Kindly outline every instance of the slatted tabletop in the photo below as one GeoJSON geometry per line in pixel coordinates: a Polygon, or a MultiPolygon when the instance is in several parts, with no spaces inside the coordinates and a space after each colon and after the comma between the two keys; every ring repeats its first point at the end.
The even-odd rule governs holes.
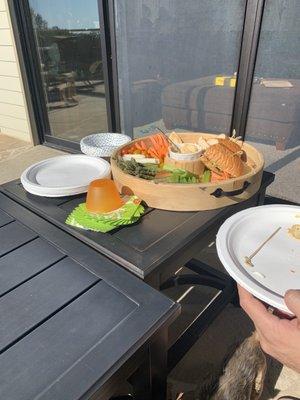
{"type": "Polygon", "coordinates": [[[167,327],[179,312],[179,306],[83,243],[0,193],[0,398],[10,400],[54,400],[64,400],[87,399],[117,373],[120,368],[144,345],[150,341],[154,334],[167,327]]]}
{"type": "MultiPolygon", "coordinates": [[[[158,269],[172,257],[177,258],[178,262],[184,250],[194,240],[199,237],[221,220],[247,207],[258,205],[261,197],[263,199],[266,188],[274,179],[274,174],[264,172],[261,186],[257,194],[247,201],[215,210],[195,212],[174,212],[155,209],[147,209],[146,213],[137,224],[121,228],[106,234],[91,232],[68,226],[64,223],[68,214],[79,204],[85,201],[85,195],[60,198],[43,198],[29,194],[23,188],[19,180],[13,181],[3,185],[0,189],[9,196],[81,240],[129,270],[144,280],[153,272],[158,269]]],[[[179,261],[185,263],[188,259],[183,259],[179,261]]]]}

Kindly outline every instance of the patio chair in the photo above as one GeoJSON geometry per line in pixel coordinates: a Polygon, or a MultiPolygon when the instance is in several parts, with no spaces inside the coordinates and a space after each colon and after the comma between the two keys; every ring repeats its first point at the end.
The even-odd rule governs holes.
{"type": "Polygon", "coordinates": [[[67,101],[71,101],[77,104],[79,103],[73,98],[76,96],[75,80],[76,74],[72,71],[68,73],[59,73],[55,75],[48,73],[43,73],[47,81],[47,86],[46,88],[49,101],[51,101],[51,95],[53,98],[53,93],[56,92],[57,100],[61,102],[66,103],[67,101]]]}
{"type": "Polygon", "coordinates": [[[75,82],[76,78],[76,74],[71,65],[68,68],[63,60],[62,62],[61,51],[58,42],[53,42],[49,47],[41,47],[40,50],[43,55],[42,73],[44,80],[45,90],[47,94],[48,105],[50,109],[68,107],[77,105],[79,101],[75,100],[76,92],[75,82]]]}

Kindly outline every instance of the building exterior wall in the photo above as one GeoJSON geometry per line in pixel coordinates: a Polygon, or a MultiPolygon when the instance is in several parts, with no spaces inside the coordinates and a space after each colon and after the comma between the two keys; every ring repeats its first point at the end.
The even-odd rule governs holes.
{"type": "Polygon", "coordinates": [[[0,0],[0,134],[2,133],[32,143],[32,134],[26,101],[22,79],[12,27],[7,0],[0,0]]]}

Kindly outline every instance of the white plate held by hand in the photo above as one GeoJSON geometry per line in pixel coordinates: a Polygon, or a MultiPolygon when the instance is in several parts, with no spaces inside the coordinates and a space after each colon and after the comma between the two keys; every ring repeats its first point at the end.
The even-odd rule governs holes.
{"type": "Polygon", "coordinates": [[[282,311],[290,313],[284,301],[284,294],[289,289],[300,289],[300,240],[295,239],[288,231],[293,225],[300,224],[300,207],[285,205],[271,205],[251,208],[237,213],[225,221],[219,230],[216,242],[218,255],[228,273],[243,287],[259,299],[282,311]],[[250,256],[278,227],[282,227],[277,234],[269,241],[261,249],[252,259],[253,268],[245,263],[245,257],[250,256]]]}
{"type": "Polygon", "coordinates": [[[31,166],[24,171],[21,176],[21,182],[27,191],[35,195],[49,197],[61,197],[83,193],[87,191],[89,183],[95,179],[108,178],[110,175],[110,166],[108,162],[102,159],[91,157],[84,155],[64,155],[44,160],[31,166]]]}

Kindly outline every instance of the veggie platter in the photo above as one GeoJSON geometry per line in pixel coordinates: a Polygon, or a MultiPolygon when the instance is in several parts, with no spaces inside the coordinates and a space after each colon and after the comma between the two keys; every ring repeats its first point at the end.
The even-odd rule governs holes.
{"type": "Polygon", "coordinates": [[[246,200],[256,193],[260,186],[264,163],[262,155],[252,146],[234,137],[213,134],[189,132],[177,133],[173,132],[169,136],[169,140],[163,134],[159,133],[137,139],[117,149],[111,159],[112,175],[121,194],[135,194],[146,202],[148,206],[161,209],[179,211],[193,211],[215,209],[246,200]],[[175,151],[174,146],[170,146],[170,142],[175,144],[179,151],[175,151]]]}

